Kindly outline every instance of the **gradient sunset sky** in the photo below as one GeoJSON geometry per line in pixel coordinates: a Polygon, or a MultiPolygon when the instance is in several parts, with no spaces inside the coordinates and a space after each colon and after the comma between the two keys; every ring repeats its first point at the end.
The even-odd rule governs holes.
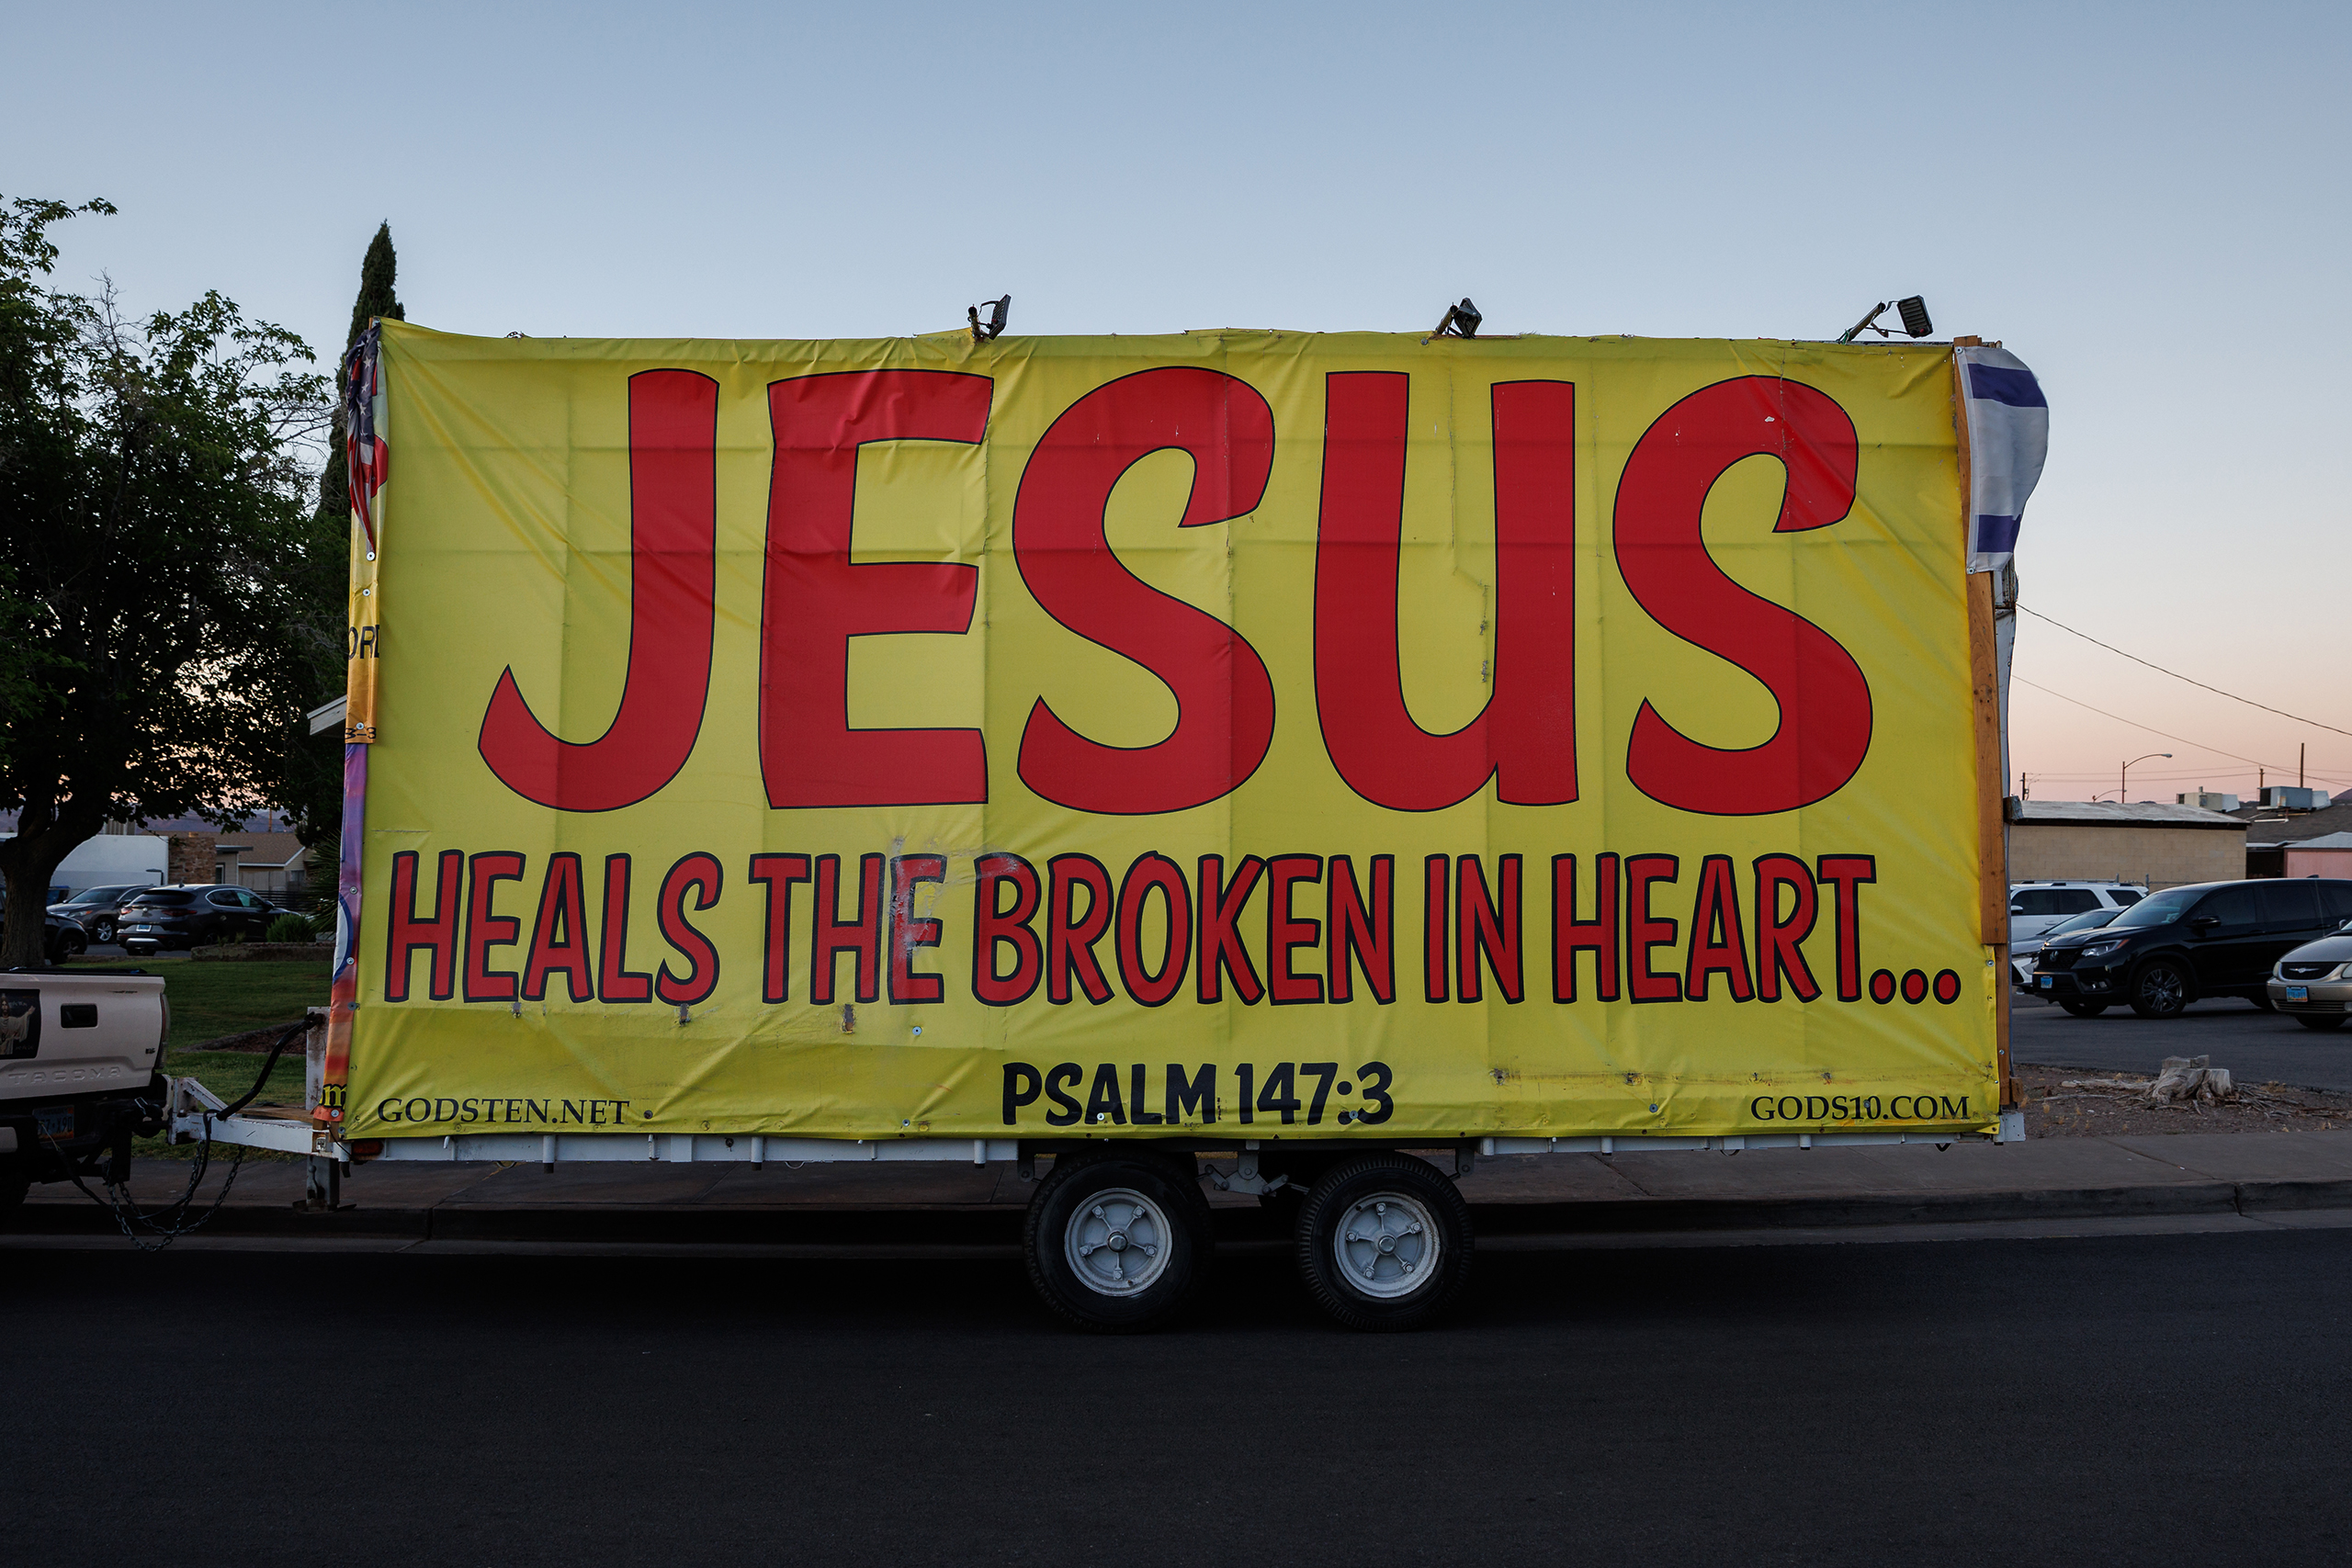
{"type": "Polygon", "coordinates": [[[11,52],[75,64],[17,76],[0,157],[0,192],[117,201],[122,215],[66,225],[58,283],[80,288],[103,269],[141,310],[217,288],[330,354],[341,346],[362,248],[389,218],[411,320],[456,332],[545,335],[878,336],[951,326],[969,300],[1010,289],[1016,333],[1141,333],[1220,325],[1427,331],[1449,298],[1474,296],[1493,332],[1832,337],[1876,299],[1924,293],[1938,330],[1999,339],[2037,370],[2052,404],[2052,457],[2019,544],[2024,604],[2143,658],[2314,722],[2275,716],[2165,677],[2029,617],[2019,635],[2011,742],[2036,799],[2110,798],[2126,757],[2135,799],[2294,782],[2300,745],[2319,788],[2352,784],[2352,515],[2345,468],[2352,381],[2324,352],[2347,324],[2346,169],[2352,11],[2339,6],[970,6],[40,5],[6,5],[11,52]]]}

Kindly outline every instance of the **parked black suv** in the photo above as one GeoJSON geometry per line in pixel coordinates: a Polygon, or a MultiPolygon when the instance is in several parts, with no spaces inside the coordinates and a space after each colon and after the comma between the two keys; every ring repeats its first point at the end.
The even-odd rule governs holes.
{"type": "Polygon", "coordinates": [[[2174,887],[2149,896],[2099,930],[2066,933],[2051,941],[2038,956],[2033,988],[2076,1016],[2095,1016],[2116,1004],[2129,1004],[2142,1018],[2175,1017],[2191,1001],[2211,997],[2240,997],[2267,1009],[2267,983],[2273,964],[2289,950],[2328,934],[2352,915],[2352,880],[2311,878],[2214,883],[2174,887]]]}
{"type": "Polygon", "coordinates": [[[141,956],[167,947],[191,947],[239,940],[260,941],[273,919],[287,911],[243,888],[227,885],[184,885],[150,888],[134,896],[120,910],[117,927],[119,941],[129,953],[141,956]]]}

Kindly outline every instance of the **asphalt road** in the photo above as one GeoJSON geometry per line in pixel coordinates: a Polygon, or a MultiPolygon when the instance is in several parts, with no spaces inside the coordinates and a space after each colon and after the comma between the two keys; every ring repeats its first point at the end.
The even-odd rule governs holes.
{"type": "Polygon", "coordinates": [[[2214,1066],[2228,1067],[2238,1078],[2251,1082],[2273,1081],[2319,1089],[2352,1091],[2352,1025],[2321,1032],[2234,998],[2195,1003],[2172,1021],[2143,1020],[2122,1007],[2091,1019],[2075,1018],[2054,1005],[2018,997],[2012,1009],[2012,1056],[2016,1061],[2100,1070],[2154,1074],[2166,1055],[2211,1055],[2214,1066]]]}
{"type": "Polygon", "coordinates": [[[948,1260],[885,1264],[179,1252],[16,1254],[0,1309],[14,1438],[0,1472],[0,1516],[21,1561],[116,1568],[165,1552],[255,1568],[346,1561],[473,1564],[1077,1564],[1589,1562],[2340,1562],[2350,1551],[2352,1230],[2274,1235],[1483,1256],[1469,1308],[1452,1325],[1409,1337],[1355,1337],[1323,1325],[1279,1258],[1229,1261],[1196,1325],[1149,1339],[1085,1338],[1049,1326],[1015,1265],[948,1260]]]}

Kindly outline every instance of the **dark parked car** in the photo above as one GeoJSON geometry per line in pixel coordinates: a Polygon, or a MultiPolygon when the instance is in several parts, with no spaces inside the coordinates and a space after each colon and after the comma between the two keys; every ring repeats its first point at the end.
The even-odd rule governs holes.
{"type": "Polygon", "coordinates": [[[122,905],[153,884],[137,884],[89,887],[67,900],[51,905],[49,912],[74,922],[81,929],[89,943],[102,945],[115,942],[117,917],[122,905]]]}
{"type": "Polygon", "coordinates": [[[151,888],[138,894],[120,908],[117,927],[119,942],[131,953],[143,955],[166,948],[187,948],[240,940],[260,941],[272,919],[288,911],[243,888],[225,885],[185,885],[151,888]]]}
{"type": "Polygon", "coordinates": [[[2032,974],[2040,953],[2052,939],[2068,932],[2094,930],[2109,924],[2121,913],[2121,908],[2102,908],[2065,918],[2039,935],[2015,939],[2011,946],[2011,970],[2013,986],[2029,990],[2032,988],[2032,974]]]}
{"type": "MultiPolygon", "coordinates": [[[[43,961],[50,965],[59,964],[84,953],[89,944],[81,926],[73,921],[44,911],[43,961]]],[[[6,907],[5,890],[0,890],[0,920],[5,920],[6,907]]]]}
{"type": "Polygon", "coordinates": [[[44,913],[44,953],[46,960],[51,965],[57,965],[85,952],[88,945],[87,938],[81,926],[74,921],[53,914],[44,913]]]}
{"type": "Polygon", "coordinates": [[[2143,1018],[2176,1016],[2191,1001],[2210,997],[2240,997],[2267,1009],[2272,968],[2288,951],[2325,936],[2352,916],[2352,880],[2310,877],[2193,885],[2155,892],[2101,929],[2053,937],[2037,958],[2034,990],[2078,1016],[2095,1016],[2112,1005],[2128,1004],[2143,1018]]]}

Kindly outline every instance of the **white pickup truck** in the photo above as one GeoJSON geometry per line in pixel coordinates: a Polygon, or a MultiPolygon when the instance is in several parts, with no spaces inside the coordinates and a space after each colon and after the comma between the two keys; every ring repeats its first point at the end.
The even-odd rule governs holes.
{"type": "Polygon", "coordinates": [[[167,1122],[168,1085],[158,1071],[169,1019],[163,979],[134,970],[0,972],[0,1214],[21,1203],[29,1183],[102,1174],[118,1182],[127,1178],[132,1137],[158,1134],[167,1122]]]}

